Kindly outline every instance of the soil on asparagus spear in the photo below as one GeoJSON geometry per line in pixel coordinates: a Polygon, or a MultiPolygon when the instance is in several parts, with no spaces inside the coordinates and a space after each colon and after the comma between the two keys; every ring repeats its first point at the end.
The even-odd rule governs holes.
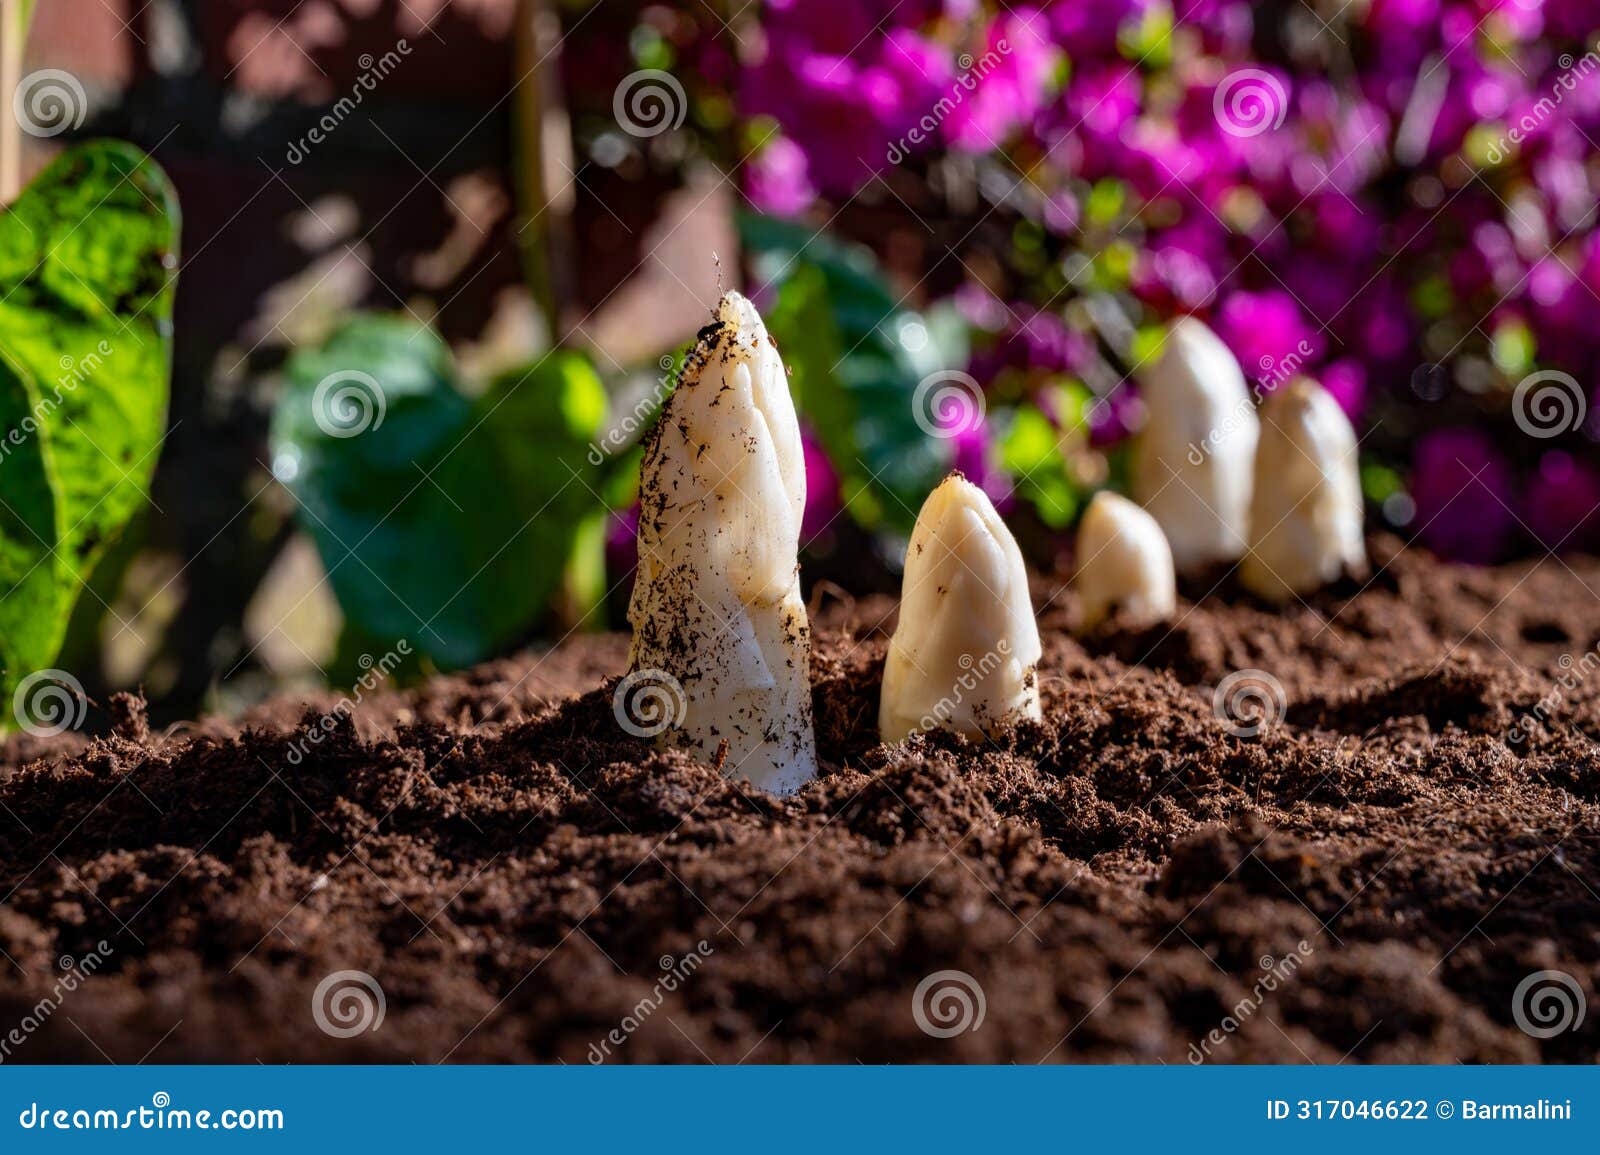
{"type": "Polygon", "coordinates": [[[1073,595],[1041,581],[1044,723],[978,747],[939,737],[891,751],[874,742],[879,675],[895,603],[885,598],[820,608],[812,674],[823,777],[789,802],[749,792],[687,756],[660,754],[618,729],[611,704],[627,641],[593,638],[368,700],[326,740],[309,745],[305,731],[331,703],[276,702],[237,723],[209,720],[150,735],[135,701],[119,701],[114,736],[11,739],[0,790],[0,1029],[22,1022],[63,973],[104,939],[111,953],[8,1057],[8,1061],[360,1060],[855,1061],[1594,1061],[1600,1051],[1600,658],[1600,562],[1589,558],[1488,570],[1456,568],[1376,542],[1377,579],[1274,612],[1223,585],[1168,630],[1073,639],[1073,595]],[[1513,1021],[1516,986],[1537,970],[1566,971],[1592,1006],[1581,1025],[1541,1041],[1513,1021]],[[342,1039],[325,1033],[312,1009],[317,984],[336,971],[366,971],[383,990],[382,1025],[342,1039]],[[1254,737],[1235,737],[1213,708],[1213,686],[1243,669],[1266,670],[1283,685],[1287,715],[1254,737]],[[982,994],[982,1025],[946,1037],[924,1031],[976,1016],[918,984],[939,971],[962,971],[982,994]]]}

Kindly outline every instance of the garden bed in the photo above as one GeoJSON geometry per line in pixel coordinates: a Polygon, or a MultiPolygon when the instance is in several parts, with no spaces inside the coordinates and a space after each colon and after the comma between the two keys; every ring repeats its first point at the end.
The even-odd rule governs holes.
{"type": "Polygon", "coordinates": [[[893,601],[821,606],[812,669],[822,778],[786,802],[744,789],[684,755],[656,753],[615,725],[610,692],[627,659],[625,638],[594,638],[366,700],[321,743],[305,736],[334,702],[275,702],[235,724],[213,719],[148,736],[135,703],[121,702],[118,733],[99,740],[12,738],[0,789],[0,1026],[22,1021],[74,960],[102,952],[105,960],[15,1047],[9,1061],[837,1061],[1586,1061],[1600,1050],[1600,1015],[1543,1041],[1514,1024],[1513,991],[1531,971],[1563,969],[1592,996],[1600,979],[1600,677],[1585,677],[1600,636],[1600,560],[1578,559],[1489,570],[1450,567],[1379,540],[1371,586],[1332,590],[1286,612],[1267,611],[1225,583],[1168,630],[1074,639],[1074,595],[1040,581],[1044,722],[980,748],[941,735],[890,750],[875,743],[879,678],[893,601]],[[382,1024],[339,1038],[320,1028],[313,992],[332,972],[370,974],[384,993],[382,1024]],[[1214,710],[1212,686],[1242,669],[1267,671],[1282,684],[1287,715],[1255,737],[1214,710]],[[982,1023],[944,1038],[917,986],[939,971],[962,971],[983,1003],[982,1023]]]}

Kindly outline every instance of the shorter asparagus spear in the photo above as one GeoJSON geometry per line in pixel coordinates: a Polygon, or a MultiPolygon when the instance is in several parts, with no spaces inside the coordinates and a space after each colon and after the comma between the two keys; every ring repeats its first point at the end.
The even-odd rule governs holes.
{"type": "Polygon", "coordinates": [[[984,491],[953,472],[930,495],[919,512],[907,553],[898,626],[887,654],[880,707],[880,735],[886,742],[898,741],[917,731],[941,728],[971,737],[993,736],[1019,719],[1041,717],[1036,672],[1041,650],[1021,551],[984,491]]]}
{"type": "Polygon", "coordinates": [[[1076,587],[1084,609],[1083,628],[1090,629],[1107,619],[1114,610],[1120,612],[1122,622],[1132,628],[1143,628],[1171,618],[1176,609],[1175,575],[1172,551],[1160,526],[1148,512],[1126,498],[1104,490],[1092,499],[1078,528],[1076,587]]]}

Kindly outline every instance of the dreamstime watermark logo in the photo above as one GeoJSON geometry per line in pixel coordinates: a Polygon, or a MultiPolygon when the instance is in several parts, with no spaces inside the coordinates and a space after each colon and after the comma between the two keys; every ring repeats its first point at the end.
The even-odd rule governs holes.
{"type": "Polygon", "coordinates": [[[1231,1008],[1218,1025],[1210,1030],[1200,1042],[1190,1046],[1188,1056],[1191,1065],[1199,1065],[1211,1056],[1213,1049],[1220,1046],[1239,1030],[1265,1003],[1267,996],[1286,984],[1315,951],[1308,942],[1302,940],[1297,943],[1294,952],[1280,959],[1264,954],[1259,961],[1259,966],[1264,973],[1256,979],[1249,993],[1231,1008]]]}
{"type": "Polygon", "coordinates": [[[359,57],[358,64],[362,71],[351,86],[350,91],[333,104],[307,133],[287,146],[286,159],[290,165],[298,165],[307,157],[315,146],[324,143],[331,135],[363,102],[367,94],[374,92],[378,84],[398,68],[404,57],[408,57],[412,50],[407,40],[401,37],[394,48],[377,57],[367,52],[359,57]]]}
{"type": "Polygon", "coordinates": [[[1578,1028],[1583,1023],[1586,1013],[1586,999],[1581,986],[1573,976],[1559,970],[1541,970],[1528,975],[1516,986],[1512,999],[1512,1016],[1518,1028],[1531,1037],[1543,1040],[1578,1028]]]}
{"type": "Polygon", "coordinates": [[[945,95],[941,96],[928,112],[899,139],[890,143],[885,160],[892,165],[899,165],[914,148],[930,142],[938,128],[995,69],[1012,50],[1008,38],[999,38],[992,49],[987,50],[981,58],[975,58],[969,53],[962,53],[957,62],[962,71],[945,95]]]}
{"type": "Polygon", "coordinates": [[[642,69],[629,74],[619,84],[614,93],[613,102],[614,118],[619,127],[632,136],[647,139],[681,127],[686,118],[688,105],[686,93],[680,82],[668,72],[656,69],[642,69]]]}
{"type": "Polygon", "coordinates": [[[954,717],[968,695],[981,687],[1004,663],[1011,653],[1010,643],[1005,639],[999,639],[994,649],[975,659],[970,653],[962,653],[957,661],[961,673],[957,676],[950,695],[940,699],[933,708],[919,720],[918,729],[926,731],[941,727],[954,717]]]}
{"type": "Polygon", "coordinates": [[[1303,338],[1290,352],[1280,357],[1264,354],[1258,359],[1258,374],[1250,389],[1257,402],[1300,374],[1306,362],[1315,355],[1315,350],[1308,340],[1303,338]]]}
{"type": "Polygon", "coordinates": [[[1187,455],[1188,462],[1197,467],[1224,445],[1231,445],[1235,435],[1248,423],[1253,422],[1257,406],[1271,393],[1301,374],[1307,361],[1315,355],[1315,349],[1303,338],[1292,351],[1280,357],[1263,354],[1258,361],[1259,374],[1249,387],[1250,395],[1240,399],[1208,433],[1202,441],[1189,443],[1187,455]]]}
{"type": "Polygon", "coordinates": [[[674,387],[673,369],[675,364],[673,356],[666,355],[661,357],[658,363],[663,375],[658,378],[654,387],[639,399],[632,409],[589,447],[588,458],[591,465],[600,466],[610,455],[635,443],[639,436],[662,406],[674,387]]]}
{"type": "Polygon", "coordinates": [[[412,653],[408,639],[401,639],[394,648],[376,660],[366,652],[356,660],[363,673],[352,688],[352,693],[344,697],[332,708],[306,727],[305,732],[291,743],[285,757],[289,764],[298,766],[313,747],[319,745],[330,734],[363,702],[366,696],[387,681],[404,658],[412,653]]]}
{"type": "Polygon", "coordinates": [[[652,738],[680,725],[687,714],[687,699],[681,683],[671,674],[659,669],[644,669],[630,672],[618,683],[613,695],[613,713],[620,727],[632,736],[643,738],[652,738]]]}
{"type": "Polygon", "coordinates": [[[1245,138],[1253,137],[1282,126],[1288,113],[1288,98],[1282,82],[1266,71],[1254,68],[1237,69],[1225,77],[1214,93],[1213,110],[1219,125],[1230,135],[1245,138]]]}
{"type": "Polygon", "coordinates": [[[1255,403],[1245,397],[1239,401],[1207,434],[1200,442],[1191,442],[1185,455],[1191,465],[1199,467],[1223,445],[1231,445],[1235,436],[1249,423],[1255,412],[1255,403]]]}
{"type": "Polygon", "coordinates": [[[1512,401],[1513,419],[1523,433],[1538,439],[1554,438],[1579,429],[1585,422],[1587,401],[1583,388],[1571,375],[1555,370],[1543,370],[1525,377],[1515,388],[1512,401]]]}
{"type": "Polygon", "coordinates": [[[972,975],[960,970],[949,969],[937,971],[925,977],[915,988],[912,998],[912,1016],[918,1027],[927,1035],[937,1038],[949,1038],[980,1029],[986,1016],[987,1007],[985,994],[981,985],[972,975]]]}
{"type": "Polygon", "coordinates": [[[1581,659],[1574,659],[1571,654],[1563,654],[1556,660],[1560,671],[1551,689],[1514,723],[1507,734],[1507,742],[1512,745],[1520,744],[1530,736],[1529,732],[1534,724],[1542,725],[1600,666],[1600,642],[1595,648],[1585,652],[1581,659]]]}
{"type": "Polygon", "coordinates": [[[373,376],[358,370],[341,370],[327,376],[316,386],[312,401],[313,419],[318,428],[326,435],[337,438],[350,438],[381,426],[386,414],[386,397],[380,384],[373,376]]]}
{"type": "Polygon", "coordinates": [[[226,1131],[285,1130],[285,1111],[277,1108],[228,1108],[217,1111],[206,1109],[195,1110],[172,1106],[172,1096],[163,1090],[151,1095],[150,1105],[123,1109],[103,1107],[57,1107],[33,1101],[18,1114],[18,1125],[25,1130],[54,1131],[226,1131]]]}
{"type": "Polygon", "coordinates": [[[58,361],[59,371],[52,396],[39,398],[28,412],[11,428],[0,442],[0,463],[10,456],[11,452],[25,443],[50,417],[60,407],[66,396],[72,394],[114,354],[114,347],[102,338],[90,352],[79,357],[63,354],[58,361]]]}
{"type": "Polygon", "coordinates": [[[87,114],[87,97],[82,83],[70,73],[56,69],[34,71],[23,78],[13,93],[13,112],[20,127],[31,136],[49,138],[80,128],[87,114]]]}
{"type": "Polygon", "coordinates": [[[14,1050],[24,1044],[60,1007],[70,995],[91,976],[101,969],[114,950],[106,940],[99,940],[91,951],[76,959],[69,955],[62,955],[57,961],[61,973],[49,989],[27,1012],[19,1022],[0,1037],[0,1065],[11,1058],[14,1050]]]}
{"type": "Polygon", "coordinates": [[[382,987],[372,975],[360,970],[341,970],[330,973],[320,981],[312,995],[312,1016],[318,1028],[331,1037],[343,1039],[380,1029],[386,1014],[386,1000],[382,987]]]}
{"type": "Polygon", "coordinates": [[[1282,721],[1287,712],[1287,697],[1281,682],[1270,673],[1256,668],[1232,672],[1221,680],[1213,693],[1212,706],[1215,715],[1229,733],[1240,738],[1254,737],[1282,721]]]}
{"type": "Polygon", "coordinates": [[[599,1065],[611,1056],[612,1050],[625,1044],[634,1032],[665,1003],[666,996],[677,991],[700,967],[715,950],[707,940],[699,940],[694,948],[679,958],[664,954],[657,962],[663,975],[655,981],[651,991],[637,1002],[616,1026],[599,1043],[591,1043],[587,1056],[590,1065],[599,1065]]]}
{"type": "Polygon", "coordinates": [[[1570,54],[1563,54],[1556,63],[1562,71],[1552,84],[1548,95],[1529,106],[1518,121],[1508,126],[1503,134],[1488,146],[1485,155],[1490,164],[1499,165],[1509,156],[1515,146],[1519,146],[1552,116],[1568,94],[1576,92],[1580,81],[1586,80],[1600,69],[1600,42],[1596,48],[1576,59],[1570,54]]]}
{"type": "Polygon", "coordinates": [[[57,668],[30,673],[19,682],[13,697],[13,713],[20,727],[30,735],[43,738],[54,737],[81,725],[86,713],[88,699],[80,682],[70,674],[57,668]]]}
{"type": "Polygon", "coordinates": [[[985,417],[985,398],[981,387],[972,376],[957,370],[942,370],[925,377],[916,387],[912,396],[913,419],[923,433],[933,438],[948,439],[974,432],[982,427],[985,417]]]}

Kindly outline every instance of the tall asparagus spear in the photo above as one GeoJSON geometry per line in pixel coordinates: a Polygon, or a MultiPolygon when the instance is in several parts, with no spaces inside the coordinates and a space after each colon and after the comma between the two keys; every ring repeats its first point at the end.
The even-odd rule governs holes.
{"type": "Polygon", "coordinates": [[[1181,572],[1240,558],[1245,548],[1258,420],[1239,365],[1226,345],[1200,320],[1187,316],[1171,325],[1161,359],[1139,376],[1148,414],[1134,445],[1132,494],[1153,515],[1168,538],[1177,570],[1181,572]]]}
{"type": "Polygon", "coordinates": [[[1312,379],[1301,377],[1270,395],[1261,406],[1262,435],[1255,463],[1255,490],[1252,504],[1250,550],[1241,562],[1240,577],[1247,588],[1272,602],[1287,602],[1348,574],[1360,576],[1368,570],[1364,538],[1364,506],[1359,472],[1357,436],[1335,398],[1312,379]]]}
{"type": "Polygon", "coordinates": [[[633,628],[630,678],[668,680],[680,687],[675,725],[662,731],[660,740],[697,749],[725,765],[727,772],[778,794],[790,793],[816,775],[816,761],[808,669],[811,631],[800,591],[797,555],[806,484],[800,436],[783,362],[755,307],[739,293],[729,292],[720,300],[715,321],[702,330],[646,448],[641,477],[639,566],[628,616],[633,628]]]}

